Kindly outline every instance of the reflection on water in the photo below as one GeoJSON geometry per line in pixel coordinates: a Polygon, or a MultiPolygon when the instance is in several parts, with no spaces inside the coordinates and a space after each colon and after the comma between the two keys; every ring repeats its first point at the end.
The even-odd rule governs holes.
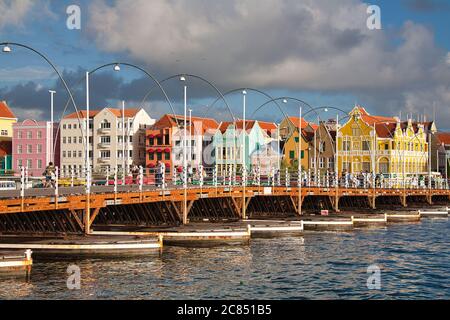
{"type": "Polygon", "coordinates": [[[129,257],[124,259],[35,262],[29,282],[20,277],[11,279],[0,278],[0,298],[13,299],[207,299],[320,299],[365,299],[370,298],[405,299],[450,299],[450,255],[447,248],[449,225],[448,220],[424,220],[417,224],[394,224],[387,228],[363,229],[351,232],[314,232],[305,234],[303,238],[293,237],[252,240],[250,245],[233,247],[193,248],[165,247],[162,256],[129,257]],[[66,288],[67,266],[74,263],[81,268],[81,290],[70,290],[66,288]],[[381,290],[367,290],[367,266],[375,264],[381,268],[381,290]]]}

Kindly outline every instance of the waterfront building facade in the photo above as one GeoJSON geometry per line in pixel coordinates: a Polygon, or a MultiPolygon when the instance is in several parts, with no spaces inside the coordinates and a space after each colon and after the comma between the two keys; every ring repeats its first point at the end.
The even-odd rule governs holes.
{"type": "MultiPolygon", "coordinates": [[[[103,173],[107,171],[112,172],[112,168],[118,167],[119,172],[128,172],[132,165],[145,165],[145,130],[154,124],[154,119],[151,118],[144,109],[125,109],[123,113],[122,109],[106,108],[99,110],[92,110],[89,114],[89,155],[91,167],[94,173],[103,173]]],[[[65,117],[61,122],[61,167],[63,175],[67,176],[73,173],[76,175],[84,174],[85,158],[85,135],[86,119],[87,115],[86,111],[80,111],[77,113],[73,113],[65,117]]]]}
{"type": "Polygon", "coordinates": [[[16,175],[20,175],[20,168],[23,167],[27,168],[29,176],[36,177],[42,177],[46,167],[51,161],[56,166],[60,167],[60,144],[58,130],[58,123],[54,123],[52,128],[51,122],[47,121],[39,121],[28,119],[14,124],[13,125],[12,152],[13,164],[13,169],[16,175]]]}
{"type": "Polygon", "coordinates": [[[450,132],[436,132],[432,137],[432,141],[433,147],[431,151],[431,166],[433,172],[439,172],[443,177],[447,177],[449,173],[450,165],[450,132]]]}
{"type": "Polygon", "coordinates": [[[312,135],[313,139],[309,141],[309,146],[310,150],[309,155],[309,166],[314,173],[320,176],[324,176],[328,170],[328,172],[335,172],[336,140],[336,121],[332,120],[327,121],[321,121],[312,135]]]}
{"type": "Polygon", "coordinates": [[[290,117],[283,119],[279,126],[280,136],[282,142],[283,158],[284,156],[283,165],[284,167],[288,167],[294,170],[298,169],[298,159],[301,158],[301,166],[304,170],[308,170],[310,167],[310,153],[311,149],[310,142],[313,138],[314,132],[317,128],[316,124],[309,122],[302,118],[301,120],[297,117],[290,117]],[[301,146],[298,145],[300,144],[299,137],[299,127],[301,124],[301,146]],[[299,155],[299,147],[301,147],[301,155],[299,155]]]}
{"type": "Polygon", "coordinates": [[[179,168],[183,166],[183,150],[185,150],[188,167],[197,168],[201,165],[214,165],[209,160],[207,152],[212,141],[213,134],[218,127],[218,123],[214,119],[188,116],[186,126],[186,143],[187,147],[183,149],[185,132],[184,125],[184,116],[178,115],[166,114],[157,121],[151,128],[146,131],[146,146],[147,150],[146,165],[149,168],[155,168],[158,161],[165,164],[166,169],[173,168],[179,168]]]}
{"type": "Polygon", "coordinates": [[[17,118],[16,117],[5,101],[0,101],[0,175],[10,174],[13,169],[12,166],[12,140],[13,132],[12,128],[13,124],[17,122],[17,118]]]}
{"type": "Polygon", "coordinates": [[[246,120],[244,126],[244,120],[238,120],[235,122],[222,122],[213,137],[213,145],[216,165],[220,175],[224,175],[231,170],[236,169],[239,173],[245,160],[246,168],[250,171],[252,164],[251,154],[259,152],[264,146],[272,143],[276,136],[277,126],[275,123],[266,122],[254,120],[246,120]],[[245,152],[242,148],[245,136],[245,152]],[[244,132],[244,127],[245,125],[245,135],[244,132]]]}
{"type": "Polygon", "coordinates": [[[393,177],[400,177],[427,172],[428,152],[427,130],[434,130],[433,125],[417,122],[410,120],[401,122],[399,118],[393,117],[371,116],[363,107],[357,106],[351,111],[349,119],[338,131],[338,169],[341,174],[346,172],[356,174],[364,172],[372,172],[379,173],[393,177]]]}

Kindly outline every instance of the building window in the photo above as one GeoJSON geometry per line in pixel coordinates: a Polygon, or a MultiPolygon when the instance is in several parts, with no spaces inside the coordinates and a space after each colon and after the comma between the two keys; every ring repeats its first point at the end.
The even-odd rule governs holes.
{"type": "Polygon", "coordinates": [[[32,145],[27,145],[27,153],[30,154],[32,153],[32,145]]]}
{"type": "Polygon", "coordinates": [[[22,139],[23,135],[22,131],[18,131],[18,138],[21,139],[22,139]]]}
{"type": "Polygon", "coordinates": [[[370,142],[366,140],[367,141],[363,141],[362,146],[362,150],[367,151],[371,150],[370,149],[370,142]]]}
{"type": "Polygon", "coordinates": [[[27,167],[28,169],[32,169],[32,159],[27,159],[27,167]]]}
{"type": "Polygon", "coordinates": [[[66,144],[66,137],[63,137],[63,144],[66,144]]]}
{"type": "Polygon", "coordinates": [[[81,144],[83,139],[83,137],[79,136],[78,139],[78,143],[81,144]]]}
{"type": "Polygon", "coordinates": [[[165,155],[165,160],[170,160],[170,153],[166,152],[165,155]]]}
{"type": "Polygon", "coordinates": [[[343,141],[343,150],[346,151],[350,151],[350,141],[343,141]]]}
{"type": "Polygon", "coordinates": [[[101,129],[110,129],[111,127],[111,123],[106,120],[103,120],[100,125],[101,129]]]}
{"type": "Polygon", "coordinates": [[[70,158],[71,158],[72,154],[72,152],[70,151],[67,152],[67,157],[70,158]]]}
{"type": "Polygon", "coordinates": [[[67,139],[68,144],[71,144],[72,140],[71,136],[70,138],[69,136],[67,139]]]}
{"type": "Polygon", "coordinates": [[[352,133],[353,137],[356,137],[361,136],[361,129],[359,127],[356,127],[352,128],[352,133]]]}
{"type": "Polygon", "coordinates": [[[5,129],[1,130],[1,135],[3,136],[7,136],[8,134],[8,130],[3,130],[5,129]]]}
{"type": "Polygon", "coordinates": [[[319,168],[321,169],[325,168],[324,167],[325,158],[321,157],[319,159],[319,168]]]}
{"type": "Polygon", "coordinates": [[[154,153],[149,153],[149,160],[154,160],[154,153]]]}
{"type": "Polygon", "coordinates": [[[27,131],[27,139],[32,139],[32,132],[31,131],[27,131]]]}
{"type": "Polygon", "coordinates": [[[37,159],[37,167],[36,165],[37,169],[42,169],[42,160],[41,159],[37,159]]]}
{"type": "Polygon", "coordinates": [[[63,129],[66,129],[66,124],[63,124],[63,129]]]}
{"type": "Polygon", "coordinates": [[[157,160],[162,160],[162,153],[157,153],[157,160]]]}
{"type": "Polygon", "coordinates": [[[63,158],[67,157],[66,156],[66,151],[63,151],[62,154],[63,158]]]}
{"type": "Polygon", "coordinates": [[[22,159],[18,159],[18,166],[19,168],[22,167],[23,163],[22,164],[22,159]]]}
{"type": "Polygon", "coordinates": [[[103,150],[101,151],[100,152],[100,157],[103,159],[109,159],[110,157],[110,150],[103,150]]]}
{"type": "Polygon", "coordinates": [[[77,142],[77,137],[74,136],[73,139],[73,143],[76,144],[77,142]]]}
{"type": "Polygon", "coordinates": [[[100,138],[100,142],[106,144],[110,144],[111,141],[111,137],[109,136],[101,136],[100,138]]]}
{"type": "Polygon", "coordinates": [[[72,125],[70,124],[68,124],[68,129],[71,129],[72,127],[72,125]]]}
{"type": "Polygon", "coordinates": [[[40,153],[38,154],[42,153],[42,144],[38,144],[37,147],[37,153],[40,153]]]}
{"type": "Polygon", "coordinates": [[[17,152],[18,154],[22,154],[23,150],[22,152],[22,145],[18,145],[17,148],[17,152]]]}
{"type": "Polygon", "coordinates": [[[37,131],[37,138],[40,139],[42,138],[42,131],[37,131]]]}
{"type": "Polygon", "coordinates": [[[289,153],[289,157],[290,159],[294,159],[295,157],[295,151],[291,150],[289,153]]]}
{"type": "Polygon", "coordinates": [[[78,157],[81,158],[82,158],[82,151],[78,151],[78,157]]]}
{"type": "Polygon", "coordinates": [[[330,157],[329,159],[328,157],[328,168],[333,169],[334,169],[334,157],[330,157]]]}
{"type": "Polygon", "coordinates": [[[325,142],[323,141],[322,140],[319,144],[319,152],[321,153],[325,152],[325,142]]]}

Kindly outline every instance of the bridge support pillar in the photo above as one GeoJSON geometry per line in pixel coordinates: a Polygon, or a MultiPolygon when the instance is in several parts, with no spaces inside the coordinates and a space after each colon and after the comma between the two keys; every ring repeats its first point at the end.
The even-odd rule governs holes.
{"type": "Polygon", "coordinates": [[[433,205],[432,196],[431,194],[428,194],[426,197],[427,202],[429,205],[433,205]]]}
{"type": "Polygon", "coordinates": [[[339,206],[339,201],[340,197],[338,196],[330,196],[330,201],[333,207],[333,210],[337,213],[341,212],[340,211],[339,206]]]}
{"type": "Polygon", "coordinates": [[[407,206],[407,198],[405,194],[401,196],[400,197],[400,201],[402,206],[406,208],[407,206]]]}
{"type": "Polygon", "coordinates": [[[371,197],[369,197],[369,201],[371,209],[376,209],[376,196],[374,195],[371,197]]]}

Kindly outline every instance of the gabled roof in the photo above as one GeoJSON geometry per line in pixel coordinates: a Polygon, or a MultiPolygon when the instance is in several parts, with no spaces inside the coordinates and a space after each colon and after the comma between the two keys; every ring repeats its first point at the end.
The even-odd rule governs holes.
{"type": "MultiPolygon", "coordinates": [[[[309,124],[315,131],[318,127],[318,125],[312,122],[308,122],[303,118],[302,117],[301,122],[302,129],[305,129],[309,124]]],[[[298,129],[300,121],[299,117],[288,117],[289,121],[294,125],[294,127],[298,129]]]]}
{"type": "MultiPolygon", "coordinates": [[[[78,117],[84,119],[82,118],[86,118],[87,114],[87,111],[85,110],[80,110],[80,111],[72,113],[64,117],[64,119],[77,119],[78,117]]],[[[89,118],[92,118],[100,111],[96,110],[90,110],[89,113],[89,118]]]]}
{"type": "Polygon", "coordinates": [[[439,144],[450,145],[450,132],[439,132],[435,134],[438,140],[439,144]]]}
{"type": "MultiPolygon", "coordinates": [[[[124,110],[124,114],[126,118],[131,118],[135,116],[141,109],[132,108],[130,109],[126,109],[124,110]]],[[[122,114],[122,109],[116,108],[103,108],[108,110],[111,112],[117,117],[121,118],[123,113],[122,114]]],[[[93,118],[94,117],[104,109],[100,109],[102,110],[90,110],[89,113],[89,118],[93,118]]],[[[64,119],[74,119],[78,118],[77,113],[75,112],[64,117],[64,119]]],[[[86,110],[81,110],[77,112],[80,118],[86,118],[87,112],[86,110]]]]}
{"type": "MultiPolygon", "coordinates": [[[[177,127],[177,119],[179,124],[181,127],[184,123],[184,116],[182,115],[165,114],[153,125],[151,129],[161,129],[166,128],[177,127]]],[[[202,135],[206,131],[212,129],[217,129],[219,125],[215,119],[209,118],[196,117],[192,116],[191,118],[193,125],[196,122],[202,122],[202,135]]],[[[191,129],[191,133],[193,134],[194,126],[188,125],[191,129]]],[[[189,122],[189,117],[187,119],[189,122]]]]}
{"type": "MultiPolygon", "coordinates": [[[[259,126],[262,130],[264,130],[268,135],[269,133],[269,136],[272,131],[276,130],[277,127],[275,123],[267,122],[256,120],[246,120],[245,123],[245,129],[248,131],[252,129],[257,122],[259,126]]],[[[229,126],[234,124],[234,122],[230,121],[220,122],[219,130],[223,133],[227,130],[229,126]]],[[[244,121],[242,120],[236,120],[236,129],[241,131],[244,127],[244,121]]]]}
{"type": "Polygon", "coordinates": [[[6,101],[0,101],[0,118],[17,119],[16,117],[12,111],[7,104],[6,101]]]}

